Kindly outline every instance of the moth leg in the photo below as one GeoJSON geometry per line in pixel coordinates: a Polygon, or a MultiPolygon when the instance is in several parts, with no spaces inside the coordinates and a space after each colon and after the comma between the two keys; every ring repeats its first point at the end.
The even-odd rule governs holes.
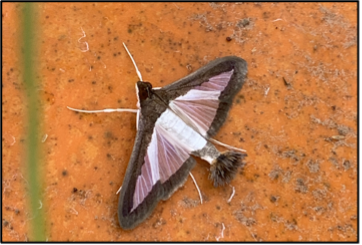
{"type": "Polygon", "coordinates": [[[201,192],[194,177],[191,172],[189,174],[191,177],[195,185],[199,195],[201,205],[203,203],[203,199],[202,198],[201,192]]]}
{"type": "Polygon", "coordinates": [[[228,203],[230,203],[235,194],[235,187],[234,186],[230,186],[232,187],[232,192],[230,197],[227,202],[228,203]]]}
{"type": "Polygon", "coordinates": [[[216,140],[211,138],[207,139],[213,143],[223,146],[229,149],[238,151],[242,152],[246,152],[246,150],[239,148],[231,146],[216,140]]]}
{"type": "Polygon", "coordinates": [[[122,187],[123,186],[121,186],[116,193],[116,195],[121,191],[122,187]]]}
{"type": "Polygon", "coordinates": [[[140,110],[137,111],[136,124],[136,128],[138,132],[139,120],[140,114],[140,110]]]}

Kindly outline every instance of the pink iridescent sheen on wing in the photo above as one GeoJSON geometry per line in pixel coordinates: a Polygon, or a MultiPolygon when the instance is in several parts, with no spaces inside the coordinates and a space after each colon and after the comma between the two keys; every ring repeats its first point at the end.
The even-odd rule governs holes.
{"type": "Polygon", "coordinates": [[[206,140],[185,123],[175,114],[171,110],[166,110],[160,118],[156,122],[151,141],[147,150],[147,153],[144,159],[145,161],[141,169],[141,173],[137,178],[135,190],[133,198],[133,206],[131,212],[139,206],[151,191],[153,186],[159,181],[163,184],[174,174],[178,171],[186,160],[190,157],[190,153],[194,150],[202,149],[206,144],[206,140]],[[180,135],[186,136],[182,140],[180,135]]]}
{"type": "Polygon", "coordinates": [[[204,136],[206,136],[212,122],[215,117],[217,110],[219,106],[219,97],[221,93],[227,86],[234,71],[235,70],[230,70],[232,71],[225,72],[211,78],[207,81],[196,87],[187,92],[185,95],[181,96],[170,102],[169,107],[175,112],[186,122],[193,126],[200,133],[204,136]]]}

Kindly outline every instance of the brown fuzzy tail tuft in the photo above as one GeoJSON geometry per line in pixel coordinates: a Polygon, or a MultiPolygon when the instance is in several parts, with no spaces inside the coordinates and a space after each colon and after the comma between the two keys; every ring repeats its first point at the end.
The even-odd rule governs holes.
{"type": "Polygon", "coordinates": [[[210,170],[209,177],[213,182],[214,187],[219,187],[217,186],[228,184],[235,176],[239,167],[243,168],[245,164],[242,160],[248,155],[244,153],[242,153],[229,151],[222,154],[216,159],[214,161],[211,165],[210,170]]]}

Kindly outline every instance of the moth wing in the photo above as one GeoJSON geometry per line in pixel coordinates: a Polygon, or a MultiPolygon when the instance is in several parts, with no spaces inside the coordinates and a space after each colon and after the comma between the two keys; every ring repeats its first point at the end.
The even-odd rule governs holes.
{"type": "Polygon", "coordinates": [[[218,75],[211,77],[203,83],[189,90],[186,94],[182,95],[171,101],[170,101],[169,105],[176,113],[200,132],[202,135],[207,136],[207,133],[215,117],[216,117],[217,111],[221,102],[219,99],[221,92],[224,91],[230,79],[233,74],[234,70],[232,70],[225,72],[221,73],[218,75]]]}
{"type": "Polygon", "coordinates": [[[224,122],[226,118],[234,97],[240,90],[244,82],[247,72],[247,65],[244,59],[230,55],[229,57],[219,58],[184,78],[163,88],[166,96],[165,100],[169,102],[169,107],[174,111],[186,122],[194,127],[202,135],[208,137],[214,136],[224,122]]]}
{"type": "Polygon", "coordinates": [[[125,229],[131,229],[148,217],[160,200],[169,198],[172,193],[185,182],[190,171],[195,164],[195,160],[190,155],[192,148],[187,147],[185,144],[181,144],[175,136],[159,124],[155,123],[151,134],[144,128],[144,123],[148,121],[140,114],[140,129],[137,134],[136,141],[119,198],[118,215],[121,227],[125,229]],[[151,135],[149,141],[147,135],[151,135]]]}
{"type": "MultiPolygon", "coordinates": [[[[163,184],[167,182],[171,177],[175,173],[180,169],[183,164],[190,156],[191,151],[181,144],[160,125],[156,124],[149,147],[148,146],[146,157],[145,155],[144,163],[141,169],[141,173],[137,178],[134,197],[133,198],[133,207],[131,211],[135,210],[144,200],[149,195],[152,190],[152,187],[159,181],[163,184]]],[[[170,195],[164,191],[165,196],[162,199],[167,199],[170,195]]]]}

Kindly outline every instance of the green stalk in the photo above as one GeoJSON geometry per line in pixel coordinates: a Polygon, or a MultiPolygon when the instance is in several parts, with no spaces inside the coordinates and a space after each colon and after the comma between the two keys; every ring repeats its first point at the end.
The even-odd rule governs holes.
{"type": "Polygon", "coordinates": [[[20,29],[22,34],[22,38],[20,42],[23,49],[23,80],[25,84],[27,100],[26,103],[28,109],[27,114],[27,121],[28,129],[26,141],[27,145],[26,154],[27,170],[29,181],[30,217],[35,217],[30,220],[31,226],[30,241],[45,241],[45,232],[44,207],[40,204],[43,202],[40,170],[41,164],[39,150],[40,135],[39,124],[39,112],[40,108],[37,88],[36,73],[36,40],[36,34],[40,32],[35,27],[35,3],[24,3],[23,16],[20,29]]]}

